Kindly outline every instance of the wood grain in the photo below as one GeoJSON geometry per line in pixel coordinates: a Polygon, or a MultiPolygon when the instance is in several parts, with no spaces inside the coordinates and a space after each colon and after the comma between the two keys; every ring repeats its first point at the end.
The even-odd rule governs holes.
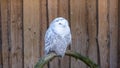
{"type": "Polygon", "coordinates": [[[96,2],[96,0],[88,0],[87,3],[87,8],[88,12],[87,10],[88,21],[87,19],[88,27],[88,34],[89,38],[88,43],[88,55],[94,62],[98,63],[98,56],[99,52],[98,54],[98,50],[97,47],[98,49],[97,45],[98,47],[96,39],[97,37],[97,17],[96,19],[97,15],[97,11],[95,10],[97,10],[96,5],[97,7],[96,2]]]}
{"type": "Polygon", "coordinates": [[[10,64],[9,63],[9,52],[10,54],[9,50],[9,46],[8,37],[9,39],[8,33],[9,35],[8,31],[9,27],[8,29],[8,15],[9,17],[8,12],[8,0],[1,0],[1,22],[2,36],[2,62],[3,66],[2,64],[3,68],[9,68],[10,64]]]}
{"type": "MultiPolygon", "coordinates": [[[[47,18],[47,8],[46,4],[47,6],[47,1],[45,0],[40,0],[40,19],[39,17],[40,21],[40,30],[39,28],[40,32],[40,57],[43,57],[45,53],[44,52],[44,41],[45,33],[47,29],[48,24],[47,26],[48,23],[47,18]]],[[[49,65],[45,65],[44,68],[47,68],[48,66],[49,65]]]]}
{"type": "MultiPolygon", "coordinates": [[[[71,10],[70,15],[71,24],[72,36],[72,44],[71,49],[74,51],[76,51],[80,53],[85,56],[87,55],[87,48],[88,44],[87,39],[88,41],[87,28],[86,13],[86,0],[71,0],[70,3],[70,12],[71,10]]],[[[83,62],[79,61],[78,61],[75,59],[71,59],[71,68],[76,68],[81,67],[82,68],[86,68],[86,66],[83,62]]]]}
{"type": "Polygon", "coordinates": [[[40,3],[40,52],[42,57],[44,54],[44,39],[45,33],[47,29],[47,23],[48,23],[47,19],[46,15],[47,17],[47,12],[46,8],[47,10],[46,3],[48,3],[44,0],[41,0],[40,3]]]}
{"type": "Polygon", "coordinates": [[[11,52],[10,56],[11,62],[11,68],[23,68],[23,60],[22,56],[23,58],[22,49],[23,51],[22,42],[23,44],[22,39],[23,41],[22,34],[22,1],[20,0],[11,0],[11,4],[10,13],[11,11],[10,16],[10,37],[11,43],[10,41],[11,48],[11,52]]]}
{"type": "Polygon", "coordinates": [[[2,29],[1,24],[1,0],[0,2],[0,68],[2,68],[2,30],[1,27],[2,29]]]}
{"type": "Polygon", "coordinates": [[[110,47],[109,43],[110,45],[109,41],[110,43],[109,39],[110,41],[109,28],[109,22],[108,15],[109,17],[108,8],[109,3],[108,0],[98,0],[98,7],[99,5],[98,10],[99,19],[98,28],[98,41],[100,53],[100,60],[101,68],[109,68],[109,60],[110,62],[109,57],[109,52],[110,48],[108,47],[110,47]]]}
{"type": "Polygon", "coordinates": [[[57,12],[58,8],[58,0],[48,0],[47,3],[48,1],[47,5],[48,3],[47,8],[48,15],[48,19],[49,25],[51,21],[58,16],[58,10],[57,12]]]}
{"type": "Polygon", "coordinates": [[[39,18],[41,17],[39,17],[40,11],[39,13],[40,9],[39,11],[40,6],[39,2],[40,4],[39,0],[24,0],[23,3],[24,6],[23,9],[24,20],[23,18],[24,24],[23,23],[24,27],[24,68],[34,68],[35,63],[37,62],[40,56],[40,52],[39,54],[40,50],[39,52],[40,42],[39,42],[40,40],[40,30],[39,32],[40,27],[39,22],[40,22],[39,18]]]}
{"type": "MultiPolygon", "coordinates": [[[[120,33],[120,4],[118,4],[118,49],[117,47],[118,53],[118,59],[117,57],[118,61],[118,66],[117,64],[118,68],[120,67],[120,58],[119,60],[120,56],[120,48],[119,50],[120,46],[120,41],[119,43],[120,39],[120,35],[119,37],[120,33]]],[[[120,0],[118,0],[118,3],[120,3],[120,0]]]]}
{"type": "MultiPolygon", "coordinates": [[[[58,15],[59,17],[63,17],[67,19],[69,21],[69,11],[70,13],[69,8],[70,7],[69,4],[70,4],[69,1],[70,0],[63,0],[65,1],[59,0],[58,1],[58,15]]],[[[70,23],[71,22],[69,22],[69,23],[70,23]]]]}
{"type": "Polygon", "coordinates": [[[110,28],[110,68],[117,68],[117,59],[118,61],[117,57],[118,55],[116,54],[118,54],[117,50],[118,46],[118,0],[110,0],[109,3],[110,1],[109,5],[110,3],[109,8],[109,24],[110,22],[109,26],[110,24],[109,30],[110,28]]]}

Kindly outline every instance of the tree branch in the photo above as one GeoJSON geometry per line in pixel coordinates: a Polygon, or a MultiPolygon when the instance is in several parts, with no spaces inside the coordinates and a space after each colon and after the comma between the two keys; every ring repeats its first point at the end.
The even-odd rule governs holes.
{"type": "MultiPolygon", "coordinates": [[[[70,56],[74,58],[78,59],[82,61],[91,68],[98,68],[100,67],[87,57],[83,56],[76,52],[68,50],[69,51],[66,51],[65,55],[70,56]]],[[[48,62],[56,57],[60,57],[58,56],[54,53],[51,53],[41,58],[39,61],[35,66],[35,68],[43,68],[44,65],[48,63],[48,62]]]]}

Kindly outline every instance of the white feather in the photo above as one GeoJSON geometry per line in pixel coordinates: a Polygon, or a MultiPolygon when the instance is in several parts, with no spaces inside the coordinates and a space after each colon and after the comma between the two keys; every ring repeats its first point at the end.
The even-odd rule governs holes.
{"type": "Polygon", "coordinates": [[[71,35],[70,28],[68,22],[65,18],[59,17],[57,18],[55,18],[51,23],[47,31],[46,30],[45,39],[45,54],[47,54],[51,52],[54,52],[58,55],[63,57],[65,53],[66,49],[71,42],[71,35]]]}

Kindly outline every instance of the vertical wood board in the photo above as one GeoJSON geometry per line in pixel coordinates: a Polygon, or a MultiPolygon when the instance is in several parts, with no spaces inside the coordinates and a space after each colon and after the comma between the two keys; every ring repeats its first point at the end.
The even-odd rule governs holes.
{"type": "MultiPolygon", "coordinates": [[[[87,48],[88,44],[87,39],[88,41],[87,29],[86,14],[86,0],[70,0],[70,12],[71,10],[70,15],[71,24],[72,36],[73,36],[72,39],[72,43],[71,50],[76,51],[80,53],[85,56],[87,55],[87,48]]],[[[72,58],[71,61],[71,68],[76,68],[81,67],[82,68],[86,68],[86,66],[83,62],[79,61],[77,61],[77,60],[72,58]]]]}
{"type": "Polygon", "coordinates": [[[39,17],[40,12],[39,11],[39,6],[40,8],[39,2],[40,4],[39,0],[24,0],[23,3],[24,7],[23,8],[23,13],[24,17],[23,21],[24,25],[23,23],[24,27],[24,68],[34,68],[34,66],[38,60],[40,56],[39,49],[40,44],[39,39],[40,41],[40,36],[39,25],[40,27],[39,22],[40,22],[39,17]]]}
{"type": "Polygon", "coordinates": [[[22,34],[22,1],[20,0],[11,0],[10,4],[11,2],[10,13],[10,38],[11,42],[10,40],[11,50],[10,58],[11,60],[11,68],[23,68],[23,53],[22,52],[23,48],[22,45],[23,47],[22,42],[23,39],[22,34]]]}
{"type": "Polygon", "coordinates": [[[109,46],[110,48],[109,42],[110,38],[109,31],[109,22],[108,15],[109,17],[108,8],[109,5],[108,0],[99,0],[98,3],[98,7],[99,5],[98,9],[98,13],[99,17],[97,18],[99,18],[98,29],[98,41],[100,53],[100,62],[101,66],[99,67],[104,68],[109,68],[109,60],[110,62],[109,57],[109,48],[110,50],[109,46]]]}

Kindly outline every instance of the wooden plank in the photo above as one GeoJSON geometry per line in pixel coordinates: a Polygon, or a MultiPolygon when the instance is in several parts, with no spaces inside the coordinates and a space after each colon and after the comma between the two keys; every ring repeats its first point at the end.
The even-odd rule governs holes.
{"type": "MultiPolygon", "coordinates": [[[[2,68],[2,46],[0,46],[0,68],[2,68]]],[[[0,41],[0,45],[2,45],[1,41],[0,41]]],[[[1,38],[1,37],[0,37],[1,38]]],[[[0,39],[1,40],[1,39],[0,39]]]]}
{"type": "MultiPolygon", "coordinates": [[[[47,29],[47,21],[48,23],[47,18],[47,9],[46,11],[47,8],[46,3],[47,5],[47,1],[45,0],[40,0],[40,57],[43,57],[45,53],[44,52],[44,44],[45,46],[44,41],[45,33],[47,29]]],[[[47,63],[44,67],[44,68],[48,68],[48,64],[47,63]]]]}
{"type": "MultiPolygon", "coordinates": [[[[71,49],[74,51],[76,51],[80,53],[85,56],[86,56],[87,52],[87,48],[88,44],[87,39],[88,41],[87,28],[86,13],[86,0],[70,0],[70,12],[71,10],[70,15],[71,26],[72,34],[72,44],[71,49]]],[[[84,63],[80,61],[75,61],[77,60],[72,58],[71,61],[71,68],[77,68],[81,67],[82,68],[86,68],[87,67],[84,63]]]]}
{"type": "Polygon", "coordinates": [[[99,13],[98,17],[99,15],[98,19],[99,17],[98,30],[98,41],[100,53],[100,60],[101,68],[109,68],[109,39],[110,41],[109,37],[110,39],[109,34],[109,22],[108,15],[109,17],[108,12],[108,8],[109,4],[108,0],[98,0],[98,15],[99,13]]]}
{"type": "MultiPolygon", "coordinates": [[[[58,0],[48,0],[48,4],[47,2],[48,6],[47,5],[48,9],[48,20],[49,24],[50,24],[52,20],[58,16],[58,10],[57,12],[58,8],[58,5],[57,7],[58,3],[58,0]]],[[[58,58],[53,59],[55,60],[50,61],[50,62],[49,64],[50,68],[59,68],[60,65],[59,64],[58,58]]]]}
{"type": "MultiPolygon", "coordinates": [[[[118,41],[120,41],[120,12],[119,14],[120,10],[120,4],[118,4],[118,41]]],[[[117,57],[118,61],[118,66],[117,64],[118,68],[120,68],[120,58],[119,60],[120,56],[120,48],[119,50],[120,46],[120,42],[118,42],[118,50],[117,48],[118,52],[118,59],[117,57]]],[[[120,3],[120,0],[118,0],[118,3],[120,3]]]]}
{"type": "MultiPolygon", "coordinates": [[[[69,1],[67,0],[62,1],[64,0],[58,0],[58,15],[59,17],[63,17],[67,19],[69,21],[69,3],[68,5],[69,1]]],[[[59,60],[60,62],[60,68],[70,68],[70,64],[69,66],[70,61],[70,57],[66,56],[63,56],[65,57],[59,60]]],[[[69,49],[69,48],[70,47],[66,48],[69,49]]],[[[69,24],[70,24],[71,23],[69,23],[69,24]]]]}
{"type": "Polygon", "coordinates": [[[58,1],[58,15],[59,17],[63,17],[67,19],[68,21],[69,19],[69,0],[63,0],[65,1],[59,0],[58,1]]]}
{"type": "Polygon", "coordinates": [[[2,68],[2,38],[1,31],[2,33],[1,26],[1,0],[0,2],[0,68],[2,68]]]}
{"type": "Polygon", "coordinates": [[[1,0],[0,2],[0,68],[2,68],[2,30],[1,27],[2,29],[1,24],[1,0]]]}
{"type": "Polygon", "coordinates": [[[10,58],[11,62],[10,60],[11,64],[10,63],[11,67],[12,68],[23,68],[23,62],[22,64],[23,60],[23,56],[22,51],[23,50],[22,43],[22,39],[23,41],[22,36],[22,0],[11,0],[10,3],[11,3],[10,6],[10,38],[11,42],[10,40],[11,50],[10,58]]]}
{"type": "Polygon", "coordinates": [[[87,10],[88,14],[88,21],[87,19],[88,25],[88,32],[89,38],[88,42],[89,40],[88,45],[88,57],[94,61],[94,62],[98,63],[98,51],[97,47],[98,49],[96,40],[97,36],[97,20],[96,16],[97,18],[96,5],[96,0],[88,0],[87,3],[87,8],[88,12],[87,10]]]}
{"type": "Polygon", "coordinates": [[[58,13],[57,9],[58,11],[58,0],[48,0],[48,4],[47,2],[48,6],[47,4],[48,10],[48,17],[49,23],[55,18],[59,15],[57,15],[58,13]]]}
{"type": "Polygon", "coordinates": [[[117,62],[118,58],[117,60],[118,54],[117,56],[118,52],[117,54],[118,42],[118,0],[110,0],[109,3],[110,1],[109,10],[109,17],[110,29],[109,27],[110,31],[110,68],[117,68],[117,62]]]}
{"type": "Polygon", "coordinates": [[[40,52],[42,57],[44,54],[44,39],[45,33],[47,29],[47,16],[46,18],[47,14],[46,8],[47,10],[46,3],[47,3],[46,0],[41,0],[40,3],[40,13],[41,11],[40,16],[41,14],[40,19],[40,52]]]}
{"type": "Polygon", "coordinates": [[[3,68],[9,68],[9,47],[8,43],[9,45],[8,40],[8,0],[1,0],[1,22],[2,36],[2,60],[3,68]]]}
{"type": "Polygon", "coordinates": [[[23,18],[24,23],[23,26],[24,24],[24,68],[34,68],[35,63],[37,62],[40,56],[39,52],[40,52],[39,50],[40,44],[39,40],[40,42],[40,30],[39,32],[40,27],[39,29],[40,23],[39,25],[40,20],[38,19],[40,19],[39,14],[40,16],[39,7],[40,9],[40,4],[39,0],[23,0],[23,6],[24,4],[23,9],[24,20],[23,18]]]}

